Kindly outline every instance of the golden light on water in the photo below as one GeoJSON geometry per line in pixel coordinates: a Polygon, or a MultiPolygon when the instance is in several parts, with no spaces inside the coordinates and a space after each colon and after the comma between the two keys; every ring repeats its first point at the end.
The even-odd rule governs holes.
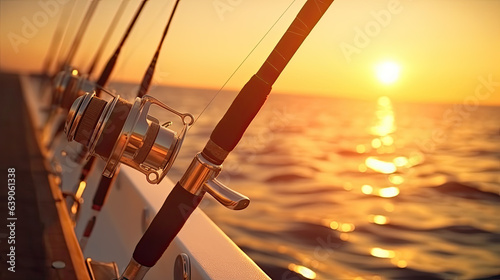
{"type": "Polygon", "coordinates": [[[367,166],[364,164],[360,164],[358,167],[358,171],[362,172],[366,172],[367,170],[367,166]]]}
{"type": "Polygon", "coordinates": [[[373,187],[369,185],[363,185],[361,189],[362,193],[366,194],[368,195],[373,193],[373,187]]]}
{"type": "Polygon", "coordinates": [[[317,275],[316,274],[315,272],[308,268],[300,265],[297,265],[292,263],[288,265],[288,269],[297,273],[308,279],[315,279],[317,275]]]}
{"type": "Polygon", "coordinates": [[[398,260],[396,264],[399,268],[403,268],[407,267],[407,262],[404,260],[398,260]]]}
{"type": "Polygon", "coordinates": [[[343,186],[345,190],[349,191],[353,189],[353,187],[352,183],[348,182],[345,182],[343,186]]]}
{"type": "Polygon", "coordinates": [[[350,232],[354,231],[355,227],[354,224],[349,223],[345,223],[341,225],[340,230],[343,232],[350,232]]]}
{"type": "Polygon", "coordinates": [[[408,158],[407,158],[403,156],[399,156],[401,157],[396,157],[393,161],[396,166],[402,167],[408,165],[408,162],[409,164],[408,158]]]}
{"type": "Polygon", "coordinates": [[[374,194],[375,195],[385,198],[389,198],[397,196],[400,192],[398,187],[392,186],[393,187],[379,188],[375,188],[370,185],[365,184],[361,187],[361,191],[363,194],[370,195],[374,194]]]}
{"type": "Polygon", "coordinates": [[[388,179],[389,179],[389,180],[392,184],[399,185],[403,183],[404,182],[404,178],[402,176],[394,174],[391,174],[388,179]]]}
{"type": "MultiPolygon", "coordinates": [[[[378,103],[378,107],[375,113],[377,121],[371,128],[371,133],[379,136],[384,137],[395,131],[395,121],[394,114],[391,101],[387,96],[383,96],[378,98],[377,105],[378,103]]],[[[390,141],[389,139],[385,141],[390,141]]]]}
{"type": "Polygon", "coordinates": [[[395,252],[391,250],[382,249],[382,248],[375,247],[370,250],[370,254],[375,257],[382,258],[394,258],[395,256],[395,252]]]}
{"type": "Polygon", "coordinates": [[[386,146],[390,146],[394,143],[394,139],[390,136],[388,135],[381,138],[382,143],[386,146]]]}
{"type": "Polygon", "coordinates": [[[383,188],[378,190],[378,194],[380,197],[389,198],[397,196],[400,193],[399,188],[395,187],[386,187],[388,188],[383,188]]]}
{"type": "Polygon", "coordinates": [[[362,144],[356,146],[356,152],[361,154],[366,152],[366,148],[365,145],[360,145],[362,144]]]}
{"type": "Polygon", "coordinates": [[[351,223],[341,223],[336,221],[332,221],[329,223],[329,227],[334,230],[337,230],[343,232],[351,232],[355,230],[355,225],[351,223]]]}
{"type": "Polygon", "coordinates": [[[389,97],[385,96],[382,96],[378,98],[377,103],[380,107],[385,108],[391,107],[391,101],[389,97]]]}
{"type": "Polygon", "coordinates": [[[382,141],[380,139],[376,138],[374,139],[373,139],[371,143],[372,147],[376,149],[381,147],[382,145],[382,141]]]}
{"type": "Polygon", "coordinates": [[[394,163],[380,160],[374,157],[368,157],[365,161],[366,166],[371,169],[378,172],[385,174],[389,174],[394,173],[397,169],[394,163]]]}
{"type": "Polygon", "coordinates": [[[389,259],[392,264],[400,268],[404,268],[408,266],[408,265],[407,261],[400,258],[400,253],[394,252],[396,251],[381,248],[377,247],[375,247],[370,250],[370,254],[373,256],[378,258],[389,259]]]}
{"type": "Polygon", "coordinates": [[[414,152],[408,160],[409,162],[409,166],[413,166],[419,164],[424,161],[424,155],[422,153],[418,152],[414,152]]]}
{"type": "Polygon", "coordinates": [[[339,223],[335,221],[331,221],[333,222],[330,222],[330,228],[336,230],[339,228],[339,223]]]}
{"type": "Polygon", "coordinates": [[[375,224],[381,225],[388,224],[388,218],[382,215],[372,215],[374,216],[370,216],[370,221],[375,224]]]}

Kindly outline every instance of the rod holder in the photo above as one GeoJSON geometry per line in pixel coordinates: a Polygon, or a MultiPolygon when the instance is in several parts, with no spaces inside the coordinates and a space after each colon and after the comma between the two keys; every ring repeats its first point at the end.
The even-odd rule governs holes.
{"type": "Polygon", "coordinates": [[[246,208],[250,202],[249,198],[229,188],[216,179],[222,168],[222,165],[215,165],[203,157],[202,153],[198,153],[195,157],[179,182],[181,186],[189,192],[195,195],[203,195],[206,191],[220,203],[229,209],[234,210],[241,210],[246,208]]]}

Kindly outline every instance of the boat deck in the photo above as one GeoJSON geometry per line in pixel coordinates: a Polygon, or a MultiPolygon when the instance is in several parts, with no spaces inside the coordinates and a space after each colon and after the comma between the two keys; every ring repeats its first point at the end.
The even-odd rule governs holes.
{"type": "Polygon", "coordinates": [[[71,224],[60,214],[65,207],[65,203],[55,183],[55,177],[50,175],[47,170],[47,166],[37,141],[37,132],[33,125],[25,102],[18,74],[0,73],[0,84],[3,99],[0,103],[0,128],[2,129],[0,167],[3,179],[0,195],[0,220],[3,225],[0,228],[0,279],[88,279],[83,266],[83,260],[74,236],[71,236],[71,224]],[[8,182],[8,168],[15,168],[15,209],[10,213],[8,206],[9,195],[8,182]],[[9,260],[13,251],[15,255],[15,272],[9,271],[9,260]],[[52,265],[54,261],[64,262],[64,268],[55,269],[52,265]],[[12,231],[6,226],[10,224],[15,225],[12,231]]]}

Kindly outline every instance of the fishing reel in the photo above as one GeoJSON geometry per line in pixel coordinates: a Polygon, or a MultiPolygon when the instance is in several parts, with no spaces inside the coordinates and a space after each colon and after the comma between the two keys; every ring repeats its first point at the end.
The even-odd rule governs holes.
{"type": "Polygon", "coordinates": [[[54,79],[54,89],[51,104],[54,110],[61,109],[67,112],[75,100],[87,92],[93,92],[95,89],[95,84],[89,81],[76,69],[72,68],[68,68],[67,70],[59,72],[54,79]]]}
{"type": "Polygon", "coordinates": [[[68,141],[76,141],[84,145],[88,150],[89,156],[96,155],[106,161],[106,166],[102,174],[107,177],[112,177],[120,162],[132,167],[145,174],[148,182],[152,184],[158,184],[163,179],[175,160],[183,141],[188,128],[194,121],[194,116],[176,111],[153,97],[146,95],[141,98],[137,97],[133,104],[117,96],[108,102],[98,97],[93,93],[85,93],[74,101],[69,111],[64,130],[67,135],[68,141]],[[182,130],[178,133],[168,128],[169,122],[160,125],[159,121],[148,114],[151,105],[156,105],[180,117],[183,124],[182,130]]]}
{"type": "Polygon", "coordinates": [[[50,147],[55,137],[62,131],[62,127],[67,113],[76,99],[87,92],[93,92],[95,89],[95,84],[87,80],[85,76],[81,75],[78,70],[67,66],[66,70],[60,72],[54,77],[53,84],[53,90],[52,94],[49,114],[43,129],[43,141],[48,149],[52,150],[50,147]]]}

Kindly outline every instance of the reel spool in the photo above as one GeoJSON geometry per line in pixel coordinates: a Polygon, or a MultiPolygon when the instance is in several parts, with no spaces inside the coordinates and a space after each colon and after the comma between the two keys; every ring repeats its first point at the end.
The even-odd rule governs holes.
{"type": "Polygon", "coordinates": [[[66,113],[70,108],[74,101],[80,96],[87,92],[95,92],[95,85],[84,77],[80,73],[77,69],[72,68],[65,71],[59,72],[54,79],[54,89],[52,101],[52,105],[55,110],[61,109],[66,113]]]}
{"type": "Polygon", "coordinates": [[[142,98],[136,98],[133,104],[117,96],[108,102],[90,93],[86,93],[77,98],[70,108],[65,127],[65,132],[69,141],[75,140],[88,148],[89,156],[97,155],[106,161],[106,166],[102,174],[107,177],[112,177],[120,162],[132,167],[145,174],[148,182],[154,184],[160,183],[172,165],[180,149],[188,128],[194,121],[194,116],[176,111],[153,97],[146,95],[142,98]],[[158,120],[148,114],[150,108],[153,104],[179,116],[183,123],[183,127],[178,134],[164,125],[160,125],[158,120]]]}

